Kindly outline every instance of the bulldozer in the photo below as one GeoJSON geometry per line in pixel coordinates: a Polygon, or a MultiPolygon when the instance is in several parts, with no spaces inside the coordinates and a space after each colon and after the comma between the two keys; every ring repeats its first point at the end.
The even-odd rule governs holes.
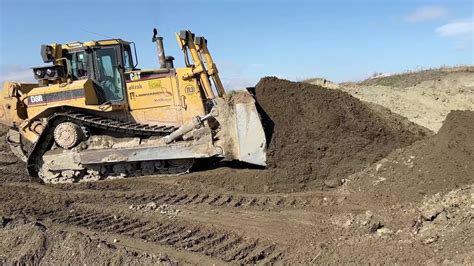
{"type": "Polygon", "coordinates": [[[156,45],[160,69],[139,70],[135,43],[118,39],[41,45],[41,56],[46,65],[32,68],[36,83],[6,81],[0,93],[0,122],[10,128],[6,140],[14,154],[25,162],[28,174],[41,180],[45,183],[64,183],[85,182],[142,175],[176,175],[188,173],[193,165],[198,164],[205,158],[214,158],[224,161],[239,161],[254,165],[265,166],[266,156],[266,143],[265,134],[253,95],[249,90],[226,91],[221,81],[217,67],[208,49],[207,39],[186,30],[175,33],[176,40],[183,53],[185,67],[174,68],[174,57],[165,55],[163,40],[154,28],[152,40],[156,45]]]}

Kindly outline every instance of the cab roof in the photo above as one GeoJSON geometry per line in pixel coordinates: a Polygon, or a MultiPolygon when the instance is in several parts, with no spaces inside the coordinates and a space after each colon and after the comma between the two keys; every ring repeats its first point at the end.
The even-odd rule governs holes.
{"type": "Polygon", "coordinates": [[[66,43],[61,45],[63,49],[73,49],[83,47],[104,46],[114,45],[121,44],[129,45],[131,42],[125,41],[121,39],[106,39],[108,40],[103,40],[80,42],[79,41],[66,43]]]}

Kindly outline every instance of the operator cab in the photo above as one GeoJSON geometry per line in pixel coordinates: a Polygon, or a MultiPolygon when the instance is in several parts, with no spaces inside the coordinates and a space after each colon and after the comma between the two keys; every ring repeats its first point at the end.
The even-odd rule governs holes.
{"type": "Polygon", "coordinates": [[[72,49],[66,51],[65,55],[67,64],[68,74],[73,80],[84,79],[92,79],[101,89],[99,94],[100,102],[104,103],[108,102],[115,103],[124,101],[124,90],[125,86],[123,72],[132,70],[134,67],[131,51],[130,43],[119,40],[110,40],[108,41],[97,41],[98,45],[90,46],[78,50],[72,49]],[[101,42],[112,42],[114,41],[117,43],[112,45],[101,44],[101,42]]]}
{"type": "Polygon", "coordinates": [[[133,61],[131,46],[135,47],[133,43],[117,39],[109,40],[86,42],[85,43],[77,42],[61,45],[61,58],[57,59],[55,57],[56,51],[50,46],[44,45],[41,52],[44,62],[54,62],[53,66],[34,68],[35,78],[47,84],[60,80],[63,82],[68,79],[73,81],[84,79],[91,79],[96,87],[96,91],[100,104],[107,103],[122,103],[125,99],[124,89],[125,90],[124,72],[134,70],[136,66],[133,61]],[[55,75],[50,76],[49,73],[54,73],[55,75]]]}

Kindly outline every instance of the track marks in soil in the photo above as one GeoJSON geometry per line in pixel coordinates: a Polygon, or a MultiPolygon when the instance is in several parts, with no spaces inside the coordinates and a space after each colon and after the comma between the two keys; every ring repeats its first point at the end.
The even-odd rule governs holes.
{"type": "Polygon", "coordinates": [[[284,250],[273,243],[259,239],[251,239],[228,232],[206,228],[197,225],[193,225],[183,222],[174,220],[158,221],[153,221],[122,216],[118,216],[105,213],[100,213],[96,211],[87,211],[77,210],[73,212],[53,212],[41,213],[41,211],[33,211],[39,219],[51,219],[52,222],[60,224],[77,226],[100,232],[112,234],[117,234],[132,238],[145,240],[150,243],[155,243],[161,245],[166,245],[181,250],[198,253],[228,262],[245,263],[243,264],[256,263],[270,263],[282,259],[285,254],[284,250]]]}
{"type": "Polygon", "coordinates": [[[151,202],[158,204],[183,205],[204,205],[218,207],[245,208],[296,208],[320,205],[313,194],[313,197],[289,196],[273,195],[269,196],[255,195],[240,195],[222,194],[200,193],[191,193],[183,191],[181,192],[170,192],[166,193],[148,192],[127,193],[111,192],[102,193],[97,196],[106,200],[111,199],[117,201],[133,204],[145,204],[151,202]]]}

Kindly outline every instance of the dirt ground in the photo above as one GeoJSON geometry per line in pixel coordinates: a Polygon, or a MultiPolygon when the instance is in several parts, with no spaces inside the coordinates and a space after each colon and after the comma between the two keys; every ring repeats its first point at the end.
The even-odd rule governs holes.
{"type": "Polygon", "coordinates": [[[25,174],[24,165],[13,157],[3,142],[0,147],[0,264],[61,264],[65,262],[88,264],[161,264],[294,263],[314,264],[359,263],[401,263],[412,264],[469,263],[474,261],[474,204],[474,111],[451,111],[440,130],[436,134],[381,106],[364,103],[344,92],[272,78],[263,78],[256,87],[256,95],[269,138],[269,169],[248,169],[241,165],[210,166],[196,168],[193,173],[177,177],[145,177],[75,184],[45,185],[32,180],[25,174]]]}

